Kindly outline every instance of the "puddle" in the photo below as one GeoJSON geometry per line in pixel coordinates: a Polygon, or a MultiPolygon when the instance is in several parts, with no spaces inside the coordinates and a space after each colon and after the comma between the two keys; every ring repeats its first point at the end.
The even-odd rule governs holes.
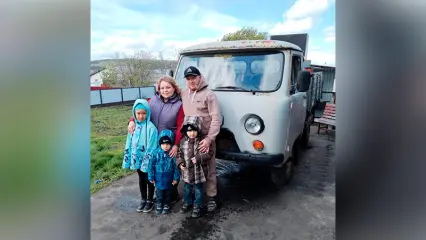
{"type": "Polygon", "coordinates": [[[222,161],[219,160],[217,166],[217,172],[221,173],[218,177],[218,195],[220,203],[225,206],[234,205],[232,204],[238,205],[250,203],[264,197],[266,197],[271,194],[275,193],[276,189],[271,182],[267,171],[265,168],[257,167],[251,167],[243,165],[238,165],[232,162],[222,161]]]}
{"type": "Polygon", "coordinates": [[[170,239],[173,240],[183,239],[188,240],[203,239],[207,239],[211,235],[214,230],[214,225],[211,220],[212,219],[206,218],[204,215],[204,217],[196,219],[194,219],[188,218],[182,221],[181,226],[177,231],[173,232],[170,239]]]}

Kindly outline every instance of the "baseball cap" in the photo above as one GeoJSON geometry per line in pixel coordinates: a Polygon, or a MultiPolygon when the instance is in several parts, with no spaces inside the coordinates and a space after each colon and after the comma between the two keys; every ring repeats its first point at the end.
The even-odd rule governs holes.
{"type": "Polygon", "coordinates": [[[184,74],[184,78],[186,78],[188,76],[197,76],[201,75],[200,71],[197,68],[193,66],[189,66],[186,70],[185,68],[184,74]]]}
{"type": "Polygon", "coordinates": [[[159,139],[159,143],[160,145],[166,143],[171,145],[172,144],[172,140],[167,136],[164,136],[159,139]]]}

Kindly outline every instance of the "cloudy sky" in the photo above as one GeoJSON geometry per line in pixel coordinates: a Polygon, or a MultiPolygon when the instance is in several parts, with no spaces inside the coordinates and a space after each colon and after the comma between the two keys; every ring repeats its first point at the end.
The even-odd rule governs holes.
{"type": "Polygon", "coordinates": [[[265,0],[263,5],[259,0],[140,0],[91,0],[91,60],[110,58],[117,52],[130,54],[140,50],[148,51],[157,56],[161,53],[164,59],[174,59],[177,50],[194,44],[219,40],[226,33],[235,31],[244,26],[251,26],[270,34],[309,33],[308,57],[315,64],[335,65],[335,0],[265,0]]]}

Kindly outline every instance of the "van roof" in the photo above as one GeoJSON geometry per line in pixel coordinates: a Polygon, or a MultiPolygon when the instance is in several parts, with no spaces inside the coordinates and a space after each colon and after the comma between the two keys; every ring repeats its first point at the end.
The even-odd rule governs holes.
{"type": "Polygon", "coordinates": [[[288,42],[275,40],[240,40],[236,41],[222,41],[206,43],[199,44],[195,45],[185,48],[180,52],[183,54],[187,53],[200,52],[223,51],[230,50],[253,49],[290,49],[300,51],[302,51],[301,48],[294,44],[288,42]]]}

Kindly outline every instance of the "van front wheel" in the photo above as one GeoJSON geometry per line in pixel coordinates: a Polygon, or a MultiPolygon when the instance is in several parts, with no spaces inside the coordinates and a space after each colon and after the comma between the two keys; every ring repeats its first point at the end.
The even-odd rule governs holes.
{"type": "Polygon", "coordinates": [[[280,187],[289,183],[293,175],[294,169],[294,162],[292,159],[288,159],[288,161],[281,167],[272,167],[270,170],[270,175],[271,179],[275,186],[280,187]]]}

